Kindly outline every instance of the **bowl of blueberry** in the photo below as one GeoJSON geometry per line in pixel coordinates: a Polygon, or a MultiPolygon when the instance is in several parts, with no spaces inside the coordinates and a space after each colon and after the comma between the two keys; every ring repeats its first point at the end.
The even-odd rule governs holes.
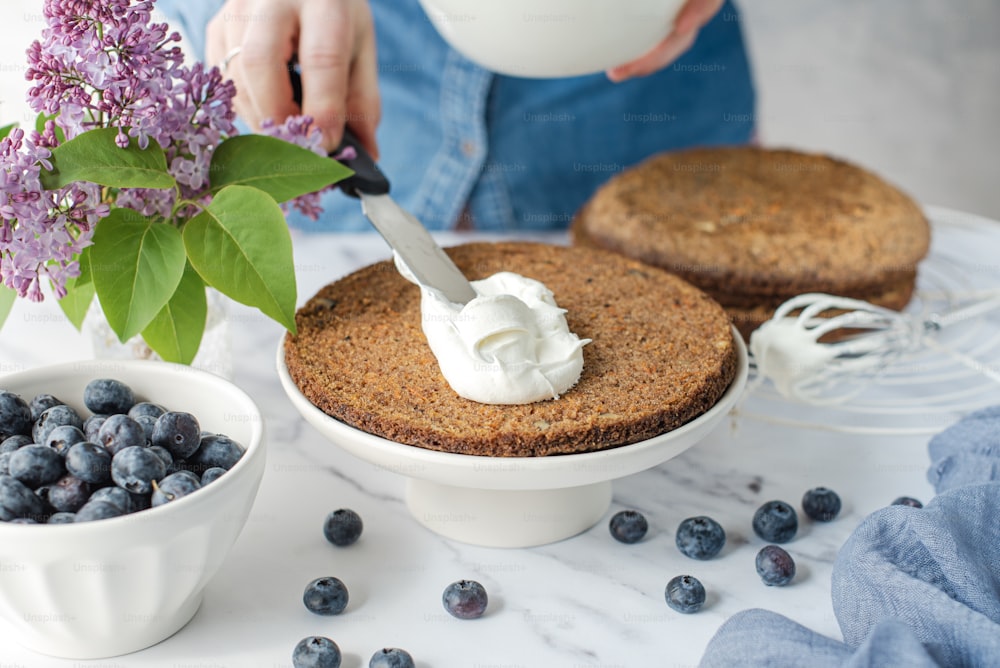
{"type": "Polygon", "coordinates": [[[214,374],[184,366],[152,361],[97,361],[54,365],[0,376],[0,619],[24,645],[40,653],[78,659],[110,657],[136,651],[160,642],[182,628],[198,611],[204,588],[223,563],[249,516],[265,467],[264,420],[253,399],[234,384],[214,374]]]}

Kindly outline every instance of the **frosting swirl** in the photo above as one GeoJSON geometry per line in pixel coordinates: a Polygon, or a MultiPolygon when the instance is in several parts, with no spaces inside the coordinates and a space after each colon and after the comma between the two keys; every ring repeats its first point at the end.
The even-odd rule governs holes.
{"type": "MultiPolygon", "coordinates": [[[[511,272],[501,272],[471,283],[478,296],[463,306],[451,302],[438,290],[421,286],[422,330],[446,380],[455,392],[466,399],[489,404],[523,404],[557,398],[577,383],[583,368],[582,348],[590,339],[581,339],[569,330],[564,310],[557,306],[552,293],[543,283],[511,272]]],[[[396,255],[395,260],[400,273],[410,281],[415,282],[405,263],[396,255]]]]}

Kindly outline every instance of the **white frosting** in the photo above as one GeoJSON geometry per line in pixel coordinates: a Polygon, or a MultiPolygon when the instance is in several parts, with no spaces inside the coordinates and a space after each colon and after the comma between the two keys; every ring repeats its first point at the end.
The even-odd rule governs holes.
{"type": "Polygon", "coordinates": [[[821,374],[838,353],[837,349],[816,342],[815,333],[798,324],[795,318],[777,318],[765,322],[751,334],[749,348],[754,357],[759,374],[770,379],[783,396],[792,397],[797,396],[800,384],[814,379],[821,374]]]}
{"type": "MultiPolygon", "coordinates": [[[[564,311],[556,305],[552,292],[542,282],[509,272],[500,272],[485,279],[473,281],[472,285],[478,296],[465,305],[452,303],[438,290],[421,286],[422,329],[447,381],[454,391],[464,398],[486,404],[523,404],[556,398],[576,384],[584,367],[582,349],[589,339],[582,340],[569,330],[564,311]]],[[[412,282],[416,282],[403,261],[396,255],[396,264],[401,274],[412,282]]]]}

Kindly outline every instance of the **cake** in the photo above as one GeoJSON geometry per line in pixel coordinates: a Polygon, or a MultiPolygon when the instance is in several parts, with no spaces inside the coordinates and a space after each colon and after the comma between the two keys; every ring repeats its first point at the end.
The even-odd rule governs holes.
{"type": "Polygon", "coordinates": [[[807,292],[821,292],[860,299],[892,309],[901,310],[912,297],[917,265],[929,250],[930,230],[921,209],[905,193],[861,167],[827,156],[794,151],[748,147],[720,147],[660,153],[606,181],[582,207],[570,225],[573,244],[608,249],[672,272],[701,288],[722,304],[744,337],[773,314],[775,308],[790,297],[807,292]]]}
{"type": "Polygon", "coordinates": [[[571,331],[592,341],[584,347],[584,367],[578,383],[556,399],[521,405],[491,405],[460,398],[445,381],[421,329],[420,289],[400,276],[391,260],[370,265],[322,288],[296,314],[297,333],[285,338],[285,361],[291,379],[308,400],[329,415],[358,429],[404,444],[448,452],[488,456],[542,456],[593,451],[635,443],[678,428],[711,408],[728,388],[737,371],[737,350],[726,312],[705,293],[672,274],[608,251],[524,242],[470,243],[445,250],[471,281],[506,270],[545,282],[566,314],[571,331]]]}

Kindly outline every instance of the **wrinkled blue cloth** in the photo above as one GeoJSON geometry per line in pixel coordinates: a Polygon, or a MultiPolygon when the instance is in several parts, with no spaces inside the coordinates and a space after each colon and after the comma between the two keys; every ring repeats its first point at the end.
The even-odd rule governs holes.
{"type": "MultiPolygon", "coordinates": [[[[417,0],[370,0],[376,35],[382,119],[378,129],[380,165],[391,180],[395,199],[430,229],[448,229],[460,224],[489,232],[564,230],[582,203],[609,177],[657,152],[699,145],[745,144],[751,140],[755,124],[755,94],[738,9],[729,1],[700,33],[694,46],[673,64],[652,75],[615,85],[604,74],[540,80],[498,75],[477,65],[450,48],[435,30],[417,0]]],[[[315,223],[294,212],[288,216],[291,225],[312,231],[366,231],[370,229],[356,201],[334,191],[322,194],[323,217],[315,223]]],[[[183,29],[195,54],[204,55],[205,24],[223,5],[222,0],[158,0],[156,5],[178,27],[183,29]]],[[[221,22],[262,20],[262,16],[242,15],[223,8],[221,22]]]]}
{"type": "Polygon", "coordinates": [[[824,637],[777,613],[756,609],[736,614],[721,626],[709,644],[700,664],[706,668],[739,666],[882,667],[1000,666],[1000,406],[972,413],[930,440],[931,465],[927,475],[938,495],[922,509],[896,505],[875,511],[860,524],[839,552],[832,575],[833,605],[845,642],[824,637]]]}

